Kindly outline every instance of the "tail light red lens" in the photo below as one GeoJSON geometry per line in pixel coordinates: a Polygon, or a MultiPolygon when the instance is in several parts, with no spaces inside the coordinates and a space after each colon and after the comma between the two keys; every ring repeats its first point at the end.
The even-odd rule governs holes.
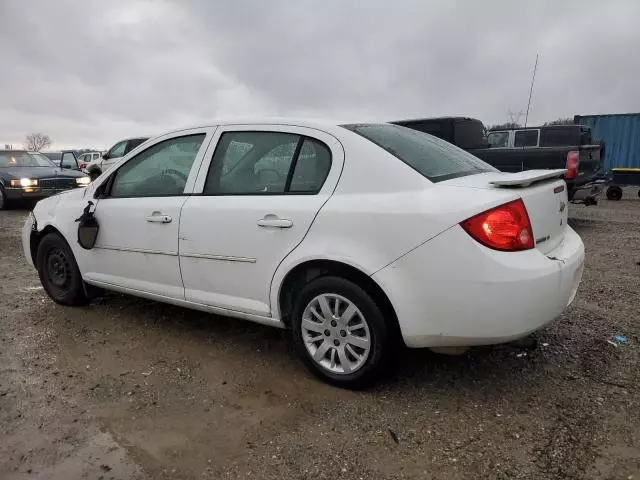
{"type": "Polygon", "coordinates": [[[565,179],[574,179],[578,176],[579,166],[579,151],[569,151],[567,155],[566,163],[566,167],[567,171],[565,175],[565,179]]]}
{"type": "Polygon", "coordinates": [[[473,238],[480,243],[492,249],[503,251],[520,251],[534,248],[534,239],[530,220],[525,206],[522,200],[518,199],[479,214],[466,220],[461,223],[462,228],[473,238]]]}
{"type": "Polygon", "coordinates": [[[79,164],[79,168],[82,169],[86,168],[87,164],[88,163],[83,163],[85,162],[79,164]]]}

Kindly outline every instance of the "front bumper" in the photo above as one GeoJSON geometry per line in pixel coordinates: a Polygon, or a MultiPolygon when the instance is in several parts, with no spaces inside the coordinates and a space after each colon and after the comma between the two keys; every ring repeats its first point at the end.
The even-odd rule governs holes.
{"type": "Polygon", "coordinates": [[[23,250],[27,263],[33,267],[34,267],[33,257],[31,251],[31,238],[32,232],[37,231],[37,225],[35,217],[33,213],[34,212],[30,212],[22,228],[21,234],[23,250]]]}
{"type": "Polygon", "coordinates": [[[35,199],[45,198],[54,195],[61,193],[68,190],[85,187],[87,185],[79,185],[71,188],[64,188],[60,189],[56,188],[50,189],[43,189],[39,187],[5,187],[6,198],[13,201],[35,199]]]}
{"type": "Polygon", "coordinates": [[[411,347],[467,346],[502,343],[524,337],[558,317],[574,299],[582,276],[584,257],[584,249],[582,241],[576,232],[567,227],[563,242],[546,255],[536,249],[519,252],[500,252],[489,249],[476,242],[457,225],[372,275],[387,293],[396,312],[405,343],[411,347]]]}

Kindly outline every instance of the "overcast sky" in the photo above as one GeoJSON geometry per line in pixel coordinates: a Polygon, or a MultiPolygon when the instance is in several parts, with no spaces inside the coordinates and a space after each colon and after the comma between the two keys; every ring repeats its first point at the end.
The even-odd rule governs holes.
{"type": "Polygon", "coordinates": [[[573,114],[640,112],[640,1],[512,1],[264,0],[125,1],[115,0],[0,0],[0,148],[6,143],[22,146],[26,133],[40,131],[51,135],[55,148],[74,147],[106,148],[123,137],[155,134],[176,127],[207,122],[215,118],[274,115],[313,116],[382,120],[443,115],[465,115],[479,118],[487,124],[509,121],[509,112],[525,111],[536,53],[540,54],[529,125],[573,114]]]}

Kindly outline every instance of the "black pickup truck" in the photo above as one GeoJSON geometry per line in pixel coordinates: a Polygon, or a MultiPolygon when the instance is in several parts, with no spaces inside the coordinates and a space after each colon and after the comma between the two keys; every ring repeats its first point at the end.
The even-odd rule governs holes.
{"type": "Polygon", "coordinates": [[[566,125],[522,128],[487,132],[485,127],[480,120],[464,117],[443,117],[435,118],[405,120],[390,122],[439,137],[469,152],[502,171],[513,172],[535,169],[568,169],[565,177],[570,200],[579,188],[594,181],[602,164],[604,147],[602,143],[594,144],[589,127],[580,125],[566,125]]]}

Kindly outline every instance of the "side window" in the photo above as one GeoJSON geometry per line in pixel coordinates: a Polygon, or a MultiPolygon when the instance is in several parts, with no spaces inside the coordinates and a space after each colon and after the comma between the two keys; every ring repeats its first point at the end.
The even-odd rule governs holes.
{"type": "Polygon", "coordinates": [[[288,174],[300,136],[293,134],[274,132],[243,132],[226,132],[221,136],[215,151],[207,177],[203,193],[210,195],[235,195],[280,194],[284,193],[288,174]]]}
{"type": "Polygon", "coordinates": [[[317,193],[321,188],[328,174],[331,164],[331,153],[327,146],[313,139],[306,138],[303,143],[298,156],[291,180],[289,192],[294,193],[317,193]]]}
{"type": "Polygon", "coordinates": [[[521,130],[515,132],[514,147],[534,147],[538,145],[538,130],[521,130]]]}
{"type": "Polygon", "coordinates": [[[63,152],[61,159],[61,163],[60,165],[62,168],[73,169],[77,168],[77,165],[76,160],[72,152],[65,152],[64,154],[63,152]]]}
{"type": "Polygon", "coordinates": [[[192,165],[206,134],[199,134],[175,138],[163,141],[141,152],[121,166],[116,173],[111,188],[110,196],[118,198],[129,197],[173,196],[182,194],[192,165]]]}
{"type": "Polygon", "coordinates": [[[490,132],[487,137],[487,140],[490,148],[503,148],[508,146],[509,132],[490,132]]]}
{"type": "Polygon", "coordinates": [[[561,126],[563,127],[550,127],[541,129],[540,134],[540,147],[568,146],[577,145],[579,141],[577,128],[567,127],[561,126]]]}
{"type": "Polygon", "coordinates": [[[126,146],[127,142],[126,141],[122,141],[113,146],[108,152],[107,154],[107,158],[117,158],[123,156],[126,146]]]}

